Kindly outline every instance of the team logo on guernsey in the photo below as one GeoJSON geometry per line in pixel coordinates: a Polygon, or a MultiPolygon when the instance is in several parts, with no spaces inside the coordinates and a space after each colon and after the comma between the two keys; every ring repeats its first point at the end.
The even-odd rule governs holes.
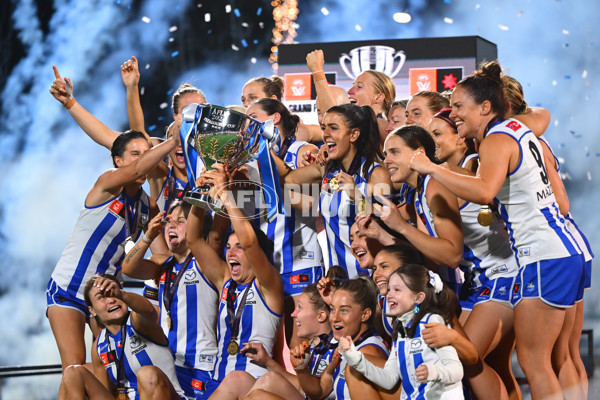
{"type": "Polygon", "coordinates": [[[520,248],[518,249],[518,253],[519,257],[530,256],[530,248],[528,247],[524,247],[526,248],[520,248]]]}
{"type": "Polygon", "coordinates": [[[201,391],[205,390],[205,386],[204,382],[194,379],[192,379],[192,386],[194,389],[201,390],[201,391]]]}
{"type": "Polygon", "coordinates": [[[141,343],[141,339],[137,336],[132,336],[129,342],[132,349],[134,349],[140,346],[142,342],[141,343]]]}
{"type": "Polygon", "coordinates": [[[515,131],[519,130],[521,128],[521,124],[520,124],[516,121],[512,120],[514,121],[510,121],[506,126],[512,130],[515,131]]]}
{"type": "Polygon", "coordinates": [[[529,282],[526,287],[526,290],[529,292],[533,292],[535,290],[535,286],[534,283],[530,282],[529,282]]]}
{"type": "Polygon", "coordinates": [[[109,352],[100,354],[100,358],[103,363],[105,366],[115,362],[116,360],[116,351],[114,350],[110,351],[109,352]]]}
{"type": "Polygon", "coordinates": [[[290,283],[293,284],[304,283],[309,282],[309,276],[305,274],[296,274],[298,275],[291,276],[290,279],[290,283]]]}
{"type": "Polygon", "coordinates": [[[520,284],[518,282],[516,285],[515,283],[513,290],[513,294],[515,295],[519,293],[520,284]]]}
{"type": "Polygon", "coordinates": [[[223,289],[223,293],[221,299],[222,301],[226,301],[227,299],[228,287],[226,287],[223,289]]]}
{"type": "Polygon", "coordinates": [[[121,211],[123,207],[123,203],[116,199],[110,204],[109,209],[118,215],[121,211]]]}
{"type": "Polygon", "coordinates": [[[483,289],[478,296],[479,297],[486,297],[490,295],[491,294],[491,290],[487,287],[483,289]]]}
{"type": "Polygon", "coordinates": [[[184,277],[185,276],[186,281],[193,281],[196,277],[196,272],[193,270],[189,270],[185,273],[184,277]]]}
{"type": "Polygon", "coordinates": [[[416,339],[412,339],[410,343],[410,353],[413,354],[423,352],[422,345],[422,340],[418,338],[414,338],[416,339]]]}

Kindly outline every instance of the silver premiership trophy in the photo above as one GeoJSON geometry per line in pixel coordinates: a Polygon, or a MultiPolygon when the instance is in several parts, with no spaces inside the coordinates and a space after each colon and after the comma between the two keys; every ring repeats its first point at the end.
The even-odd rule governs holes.
{"type": "Polygon", "coordinates": [[[406,54],[402,51],[396,51],[393,47],[378,45],[372,45],[368,46],[362,46],[351,50],[348,54],[344,53],[340,56],[339,61],[341,67],[348,77],[354,80],[359,75],[364,71],[371,69],[384,73],[392,78],[399,73],[406,59],[406,54]]]}
{"type": "Polygon", "coordinates": [[[236,168],[251,160],[258,160],[260,168],[262,183],[261,187],[265,194],[265,199],[267,207],[267,218],[271,219],[276,212],[282,211],[280,191],[278,174],[271,157],[270,151],[279,141],[279,132],[274,126],[272,120],[262,123],[242,113],[227,108],[209,104],[198,104],[194,103],[185,107],[182,114],[182,124],[180,129],[181,143],[185,159],[188,178],[192,190],[185,196],[184,200],[194,205],[215,211],[222,211],[223,207],[220,201],[208,195],[210,186],[196,187],[195,182],[203,168],[210,169],[214,163],[221,163],[232,168],[236,168]]]}

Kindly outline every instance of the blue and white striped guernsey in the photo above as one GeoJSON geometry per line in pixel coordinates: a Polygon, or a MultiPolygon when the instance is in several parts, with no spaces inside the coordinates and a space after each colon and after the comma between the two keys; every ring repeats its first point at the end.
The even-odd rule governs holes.
{"type": "MultiPolygon", "coordinates": [[[[398,336],[398,337],[392,348],[392,352],[396,352],[402,387],[401,399],[441,399],[448,398],[452,399],[463,398],[460,379],[456,382],[449,384],[445,384],[435,381],[429,381],[426,383],[420,383],[416,377],[416,369],[423,363],[440,364],[440,356],[435,349],[430,348],[421,337],[421,331],[426,323],[433,322],[445,324],[443,318],[436,314],[426,314],[420,321],[412,338],[398,336]],[[443,393],[451,391],[452,395],[445,397],[443,393]]],[[[459,359],[455,349],[450,346],[444,346],[452,353],[452,358],[460,365],[459,359]]],[[[410,327],[410,321],[405,327],[410,327]]],[[[404,320],[405,316],[401,318],[404,320]]]]}
{"type": "MultiPolygon", "coordinates": [[[[422,177],[422,188],[420,193],[416,193],[415,198],[415,204],[416,212],[431,236],[437,238],[438,236],[436,231],[432,212],[429,207],[426,193],[428,184],[432,178],[428,175],[422,177]]],[[[461,272],[459,268],[454,269],[446,266],[439,266],[438,273],[442,279],[452,290],[456,292],[459,290],[463,280],[461,274],[461,272]]]]}
{"type": "Polygon", "coordinates": [[[128,316],[125,327],[125,345],[123,349],[122,344],[121,329],[115,336],[103,328],[97,339],[96,351],[99,357],[107,371],[110,379],[118,386],[118,370],[119,361],[123,356],[124,377],[127,394],[130,400],[139,400],[139,395],[137,389],[137,373],[142,366],[153,365],[161,369],[165,374],[179,395],[183,398],[184,394],[178,382],[172,355],[168,347],[154,342],[137,331],[131,324],[128,316]]]}
{"type": "MultiPolygon", "coordinates": [[[[289,206],[285,215],[277,214],[271,223],[262,218],[260,228],[274,243],[273,264],[279,270],[280,274],[286,274],[308,268],[324,266],[323,256],[318,242],[314,216],[307,209],[307,213],[304,217],[301,211],[289,206]]],[[[293,138],[282,160],[292,169],[297,169],[298,152],[300,148],[308,143],[293,138]]]]}
{"type": "MultiPolygon", "coordinates": [[[[327,240],[328,258],[326,262],[328,268],[334,265],[339,265],[347,271],[350,280],[360,275],[370,276],[370,271],[361,267],[351,251],[350,228],[354,223],[357,212],[356,205],[343,190],[335,191],[330,189],[329,182],[337,173],[341,172],[338,168],[327,171],[322,181],[319,204],[321,214],[324,222],[327,240]]],[[[363,196],[367,196],[367,184],[371,174],[375,168],[380,167],[379,163],[373,163],[369,169],[366,176],[362,177],[362,170],[367,158],[363,157],[360,161],[360,166],[354,170],[353,175],[356,187],[363,196]]]]}
{"type": "MultiPolygon", "coordinates": [[[[479,288],[487,282],[496,278],[516,276],[519,268],[513,251],[510,246],[510,241],[503,222],[494,211],[492,224],[488,226],[479,225],[477,218],[481,209],[479,204],[466,202],[460,209],[464,242],[463,257],[459,267],[465,272],[470,271],[473,284],[473,288],[479,288]]],[[[459,165],[464,168],[470,160],[478,158],[478,154],[471,154],[459,165]]]]}
{"type": "MultiPolygon", "coordinates": [[[[586,237],[577,225],[574,220],[573,216],[569,213],[565,216],[567,228],[574,238],[578,244],[580,249],[584,256],[585,262],[591,261],[594,257],[591,247],[586,237]]],[[[550,151],[553,156],[555,160],[556,166],[556,170],[560,173],[560,162],[549,143],[544,137],[537,138],[542,142],[544,142],[550,151]]]]}
{"type": "MultiPolygon", "coordinates": [[[[245,290],[248,290],[244,309],[242,313],[237,341],[241,349],[243,343],[250,342],[261,342],[268,354],[272,357],[272,350],[281,318],[281,315],[274,312],[267,306],[254,280],[250,283],[236,286],[235,312],[239,307],[241,298],[245,290]]],[[[257,379],[268,371],[267,370],[239,352],[233,356],[228,353],[227,347],[231,340],[231,331],[226,299],[232,281],[230,278],[225,284],[222,291],[219,307],[217,325],[218,354],[213,375],[213,379],[221,382],[229,372],[236,370],[246,371],[257,379]]]]}
{"type": "Polygon", "coordinates": [[[543,156],[543,151],[537,137],[522,123],[514,119],[507,119],[491,127],[488,134],[504,134],[514,139],[520,148],[521,159],[517,168],[508,175],[502,185],[496,197],[500,205],[499,211],[506,225],[510,238],[513,250],[521,267],[538,261],[563,258],[580,254],[579,247],[573,237],[566,228],[565,218],[561,215],[550,183],[547,174],[543,156]]]}
{"type": "MultiPolygon", "coordinates": [[[[333,375],[334,382],[333,385],[333,391],[335,394],[337,400],[351,400],[348,387],[345,378],[345,370],[348,362],[342,358],[333,375]]],[[[390,353],[385,342],[380,336],[373,332],[373,334],[358,344],[355,344],[357,350],[369,345],[373,345],[379,348],[384,352],[386,356],[390,353]]]]}
{"type": "Polygon", "coordinates": [[[92,207],[84,206],[80,213],[70,238],[52,274],[52,279],[57,283],[59,287],[82,300],[84,287],[88,279],[95,274],[107,274],[121,277],[121,263],[124,253],[124,245],[127,238],[126,231],[125,216],[129,218],[130,233],[133,241],[137,240],[142,232],[142,228],[150,219],[150,205],[148,196],[141,188],[135,198],[129,197],[124,190],[117,196],[99,205],[92,207]]]}
{"type": "Polygon", "coordinates": [[[175,200],[182,200],[184,196],[190,188],[189,184],[174,176],[173,165],[168,169],[168,173],[156,201],[159,211],[168,211],[171,202],[175,200]]]}
{"type": "MultiPolygon", "coordinates": [[[[169,341],[169,346],[175,358],[175,365],[207,371],[213,370],[217,352],[217,347],[215,327],[217,313],[218,291],[206,278],[199,269],[195,258],[192,258],[183,275],[169,305],[173,329],[169,330],[164,302],[165,280],[167,272],[176,275],[186,263],[175,264],[170,271],[163,270],[161,274],[158,295],[158,301],[160,305],[160,319],[161,325],[169,341]]],[[[173,265],[171,257],[163,263],[163,267],[173,265]]],[[[175,279],[170,279],[171,283],[175,279]]]]}

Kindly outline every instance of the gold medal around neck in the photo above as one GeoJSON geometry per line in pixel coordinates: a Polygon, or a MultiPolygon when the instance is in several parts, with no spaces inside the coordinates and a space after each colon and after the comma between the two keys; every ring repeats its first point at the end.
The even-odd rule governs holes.
{"type": "Polygon", "coordinates": [[[129,400],[129,398],[127,394],[122,392],[123,393],[119,393],[116,397],[116,400],[129,400]]]}
{"type": "Polygon", "coordinates": [[[236,355],[239,351],[239,344],[235,341],[231,341],[227,346],[227,350],[230,355],[236,355]]]}
{"type": "Polygon", "coordinates": [[[337,191],[340,187],[339,180],[338,182],[337,178],[333,177],[329,182],[329,186],[332,191],[337,191]]]}
{"type": "Polygon", "coordinates": [[[167,312],[167,319],[166,317],[167,325],[169,331],[172,330],[173,324],[172,325],[172,320],[169,314],[167,312]]]}
{"type": "Polygon", "coordinates": [[[493,214],[491,210],[490,209],[489,205],[481,205],[481,208],[477,218],[478,223],[483,226],[490,226],[493,220],[493,214]]]}

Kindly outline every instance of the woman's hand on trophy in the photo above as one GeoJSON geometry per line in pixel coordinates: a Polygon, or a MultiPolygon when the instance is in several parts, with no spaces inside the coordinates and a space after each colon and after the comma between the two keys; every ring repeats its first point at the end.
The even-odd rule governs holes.
{"type": "Polygon", "coordinates": [[[306,59],[307,65],[312,73],[323,71],[324,61],[324,54],[322,50],[318,49],[311,52],[307,54],[306,59]]]}
{"type": "Polygon", "coordinates": [[[209,191],[209,195],[214,198],[221,200],[223,203],[227,204],[228,200],[229,185],[231,177],[227,168],[222,163],[214,163],[211,170],[203,171],[202,174],[204,184],[209,184],[211,187],[209,191]]]}
{"type": "Polygon", "coordinates": [[[126,88],[132,88],[137,86],[139,82],[140,76],[138,65],[138,61],[136,57],[132,56],[130,60],[128,60],[121,65],[121,73],[123,82],[126,88]]]}
{"type": "Polygon", "coordinates": [[[73,98],[73,84],[70,78],[62,78],[56,66],[53,65],[53,69],[55,77],[55,79],[51,85],[49,92],[53,95],[53,97],[59,101],[63,106],[67,106],[67,102],[73,98]]]}

